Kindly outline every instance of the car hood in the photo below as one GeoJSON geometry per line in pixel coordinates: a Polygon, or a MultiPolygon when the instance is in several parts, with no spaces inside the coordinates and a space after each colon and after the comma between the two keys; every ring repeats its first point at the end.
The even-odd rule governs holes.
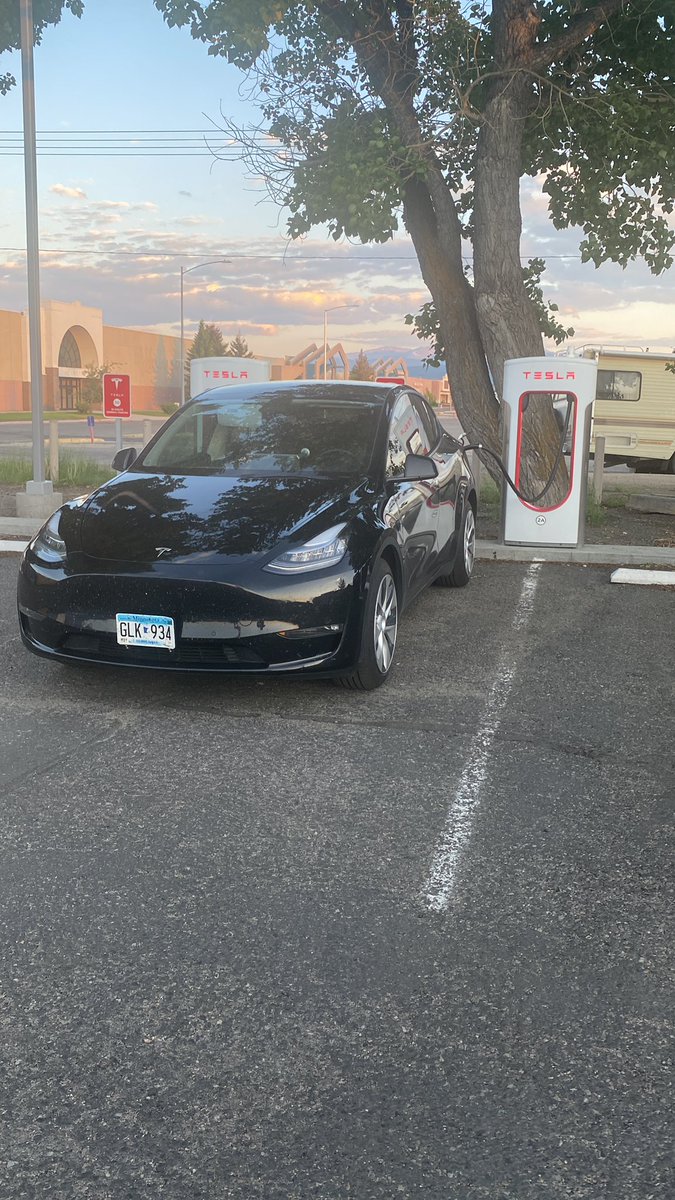
{"type": "Polygon", "coordinates": [[[242,558],[267,555],[282,539],[306,540],[324,529],[354,516],[363,484],[354,490],[354,481],[309,477],[273,477],[185,476],[131,472],[119,476],[93,494],[80,511],[78,548],[92,558],[130,562],[198,558],[202,561],[219,557],[242,558]]]}

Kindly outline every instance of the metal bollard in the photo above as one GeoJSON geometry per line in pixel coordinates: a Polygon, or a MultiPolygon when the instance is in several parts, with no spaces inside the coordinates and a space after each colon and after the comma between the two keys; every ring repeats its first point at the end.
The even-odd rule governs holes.
{"type": "Polygon", "coordinates": [[[603,480],[605,449],[606,440],[604,436],[599,436],[595,438],[595,445],[592,488],[594,497],[597,503],[601,503],[603,490],[603,480]]]}
{"type": "Polygon", "coordinates": [[[59,432],[57,420],[49,420],[49,453],[50,475],[52,483],[55,487],[59,477],[59,432]]]}

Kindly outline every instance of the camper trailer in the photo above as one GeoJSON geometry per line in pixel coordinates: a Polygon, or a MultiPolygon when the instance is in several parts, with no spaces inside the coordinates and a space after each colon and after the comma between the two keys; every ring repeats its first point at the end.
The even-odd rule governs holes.
{"type": "Polygon", "coordinates": [[[675,354],[658,354],[644,350],[603,346],[585,346],[574,352],[583,357],[596,358],[598,366],[596,401],[594,405],[591,447],[593,452],[595,437],[602,436],[605,440],[605,461],[608,465],[625,463],[639,471],[667,471],[675,473],[675,376],[666,366],[675,361],[675,354]]]}

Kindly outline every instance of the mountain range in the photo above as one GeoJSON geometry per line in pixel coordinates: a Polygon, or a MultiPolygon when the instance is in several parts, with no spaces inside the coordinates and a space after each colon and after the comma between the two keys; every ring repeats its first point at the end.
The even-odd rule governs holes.
{"type": "MultiPolygon", "coordinates": [[[[407,371],[411,377],[429,379],[441,379],[445,377],[446,371],[444,365],[437,368],[429,367],[422,364],[426,353],[423,349],[412,353],[399,347],[390,347],[371,348],[365,352],[369,361],[373,364],[382,359],[387,360],[393,359],[402,360],[406,363],[407,371]]],[[[352,365],[356,359],[359,353],[350,353],[349,358],[352,365]]]]}

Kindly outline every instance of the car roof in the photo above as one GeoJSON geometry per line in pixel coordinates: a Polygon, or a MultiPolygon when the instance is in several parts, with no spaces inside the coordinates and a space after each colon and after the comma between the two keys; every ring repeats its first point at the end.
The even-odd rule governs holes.
{"type": "Polygon", "coordinates": [[[213,388],[199,394],[194,400],[212,399],[220,401],[229,400],[233,402],[256,398],[262,395],[284,395],[328,401],[332,398],[345,402],[376,404],[383,405],[391,398],[393,393],[401,389],[400,384],[385,384],[357,381],[291,380],[293,381],[264,381],[242,384],[225,385],[213,388]]]}

